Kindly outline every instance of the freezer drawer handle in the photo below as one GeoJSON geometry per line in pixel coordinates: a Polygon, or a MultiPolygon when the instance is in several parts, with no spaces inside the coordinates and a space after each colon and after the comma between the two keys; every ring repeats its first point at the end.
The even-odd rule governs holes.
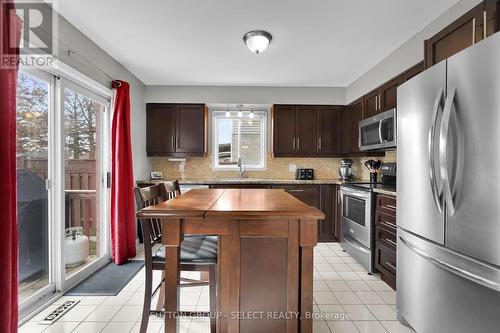
{"type": "Polygon", "coordinates": [[[448,271],[453,274],[458,275],[475,283],[480,284],[496,291],[500,291],[500,284],[497,282],[470,272],[435,258],[428,254],[423,251],[415,245],[400,236],[399,238],[402,243],[411,250],[422,257],[435,265],[448,271]]]}

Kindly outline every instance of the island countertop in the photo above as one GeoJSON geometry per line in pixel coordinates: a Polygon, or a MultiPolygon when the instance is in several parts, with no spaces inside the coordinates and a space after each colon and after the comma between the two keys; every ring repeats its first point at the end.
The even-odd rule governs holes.
{"type": "Polygon", "coordinates": [[[166,250],[165,275],[165,333],[177,332],[177,317],[169,315],[179,311],[179,260],[180,248],[184,235],[191,234],[218,235],[217,279],[217,331],[230,333],[265,332],[288,333],[297,332],[312,333],[313,289],[313,249],[317,242],[317,221],[326,218],[321,211],[307,205],[281,189],[194,189],[173,199],[140,210],[136,216],[143,219],[160,219],[162,229],[162,242],[166,250]],[[266,316],[241,320],[240,315],[259,312],[266,316]]]}
{"type": "Polygon", "coordinates": [[[309,219],[316,220],[325,218],[325,215],[318,209],[305,204],[284,191],[277,189],[195,189],[184,194],[176,199],[163,202],[157,205],[147,207],[140,211],[138,217],[147,217],[152,214],[172,217],[176,216],[181,217],[185,216],[194,217],[232,218],[237,217],[240,219],[251,218],[286,218],[309,219]]]}

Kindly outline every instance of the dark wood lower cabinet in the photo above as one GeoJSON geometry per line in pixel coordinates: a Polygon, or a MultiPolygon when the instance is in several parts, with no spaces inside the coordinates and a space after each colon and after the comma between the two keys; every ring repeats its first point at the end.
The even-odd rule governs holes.
{"type": "Polygon", "coordinates": [[[375,249],[375,267],[380,271],[382,279],[385,282],[395,290],[396,290],[396,252],[391,250],[377,242],[375,249]]]}
{"type": "Polygon", "coordinates": [[[397,267],[396,262],[397,252],[397,237],[396,214],[396,197],[380,194],[376,194],[375,227],[375,267],[381,274],[381,279],[394,289],[396,289],[396,271],[397,267]]]}

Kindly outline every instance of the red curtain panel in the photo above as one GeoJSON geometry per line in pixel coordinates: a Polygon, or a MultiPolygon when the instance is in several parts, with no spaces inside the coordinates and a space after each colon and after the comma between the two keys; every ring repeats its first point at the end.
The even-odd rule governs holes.
{"type": "Polygon", "coordinates": [[[112,253],[113,259],[116,264],[122,264],[128,261],[127,259],[136,255],[136,242],[135,213],[133,189],[134,185],[133,174],[131,141],[130,134],[130,101],[129,94],[130,88],[128,83],[123,81],[116,81],[112,83],[115,90],[115,100],[112,124],[112,173],[111,196],[111,223],[112,253]]]}
{"type": "MultiPolygon", "coordinates": [[[[1,237],[0,246],[0,252],[3,258],[0,273],[0,332],[17,332],[18,322],[18,254],[17,220],[16,197],[16,92],[17,68],[9,68],[2,66],[0,70],[0,131],[1,135],[0,144],[0,198],[0,210],[2,214],[0,220],[0,233],[1,237]]],[[[18,55],[17,47],[11,49],[11,45],[19,45],[21,22],[13,13],[14,5],[8,1],[0,0],[1,10],[0,16],[1,38],[2,43],[0,53],[1,58],[10,57],[17,61],[18,55]]]]}

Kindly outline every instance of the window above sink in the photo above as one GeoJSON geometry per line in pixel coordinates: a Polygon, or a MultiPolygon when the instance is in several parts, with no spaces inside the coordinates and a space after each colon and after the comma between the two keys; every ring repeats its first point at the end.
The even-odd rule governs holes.
{"type": "Polygon", "coordinates": [[[268,123],[268,110],[256,109],[240,107],[234,108],[214,108],[212,112],[212,169],[217,170],[239,170],[238,159],[241,159],[241,162],[246,170],[265,170],[266,166],[268,123]]]}

